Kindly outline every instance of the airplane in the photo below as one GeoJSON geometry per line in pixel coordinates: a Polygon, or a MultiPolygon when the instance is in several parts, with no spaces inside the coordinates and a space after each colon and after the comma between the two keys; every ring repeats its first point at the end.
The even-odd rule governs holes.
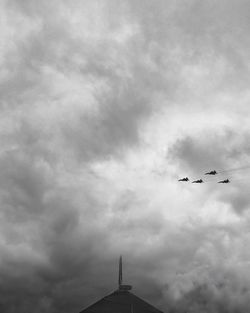
{"type": "Polygon", "coordinates": [[[188,177],[184,177],[186,178],[179,179],[178,181],[189,181],[188,177]]]}
{"type": "Polygon", "coordinates": [[[230,183],[229,179],[224,179],[226,180],[219,181],[218,183],[230,183]]]}
{"type": "Polygon", "coordinates": [[[211,171],[206,173],[204,174],[206,175],[216,175],[218,173],[214,170],[211,171]]]}
{"type": "Polygon", "coordinates": [[[197,180],[196,180],[191,183],[203,183],[203,180],[201,179],[197,180]]]}

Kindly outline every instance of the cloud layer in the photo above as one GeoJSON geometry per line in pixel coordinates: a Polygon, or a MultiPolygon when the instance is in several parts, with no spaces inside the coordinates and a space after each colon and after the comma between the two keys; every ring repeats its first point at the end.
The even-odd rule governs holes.
{"type": "Polygon", "coordinates": [[[117,263],[120,253],[124,256],[124,280],[133,285],[136,294],[148,300],[165,312],[244,312],[249,306],[249,253],[246,247],[250,244],[249,228],[250,218],[249,175],[250,171],[249,138],[249,41],[249,3],[245,1],[144,1],[58,1],[11,0],[0,3],[0,111],[0,171],[0,251],[0,307],[2,312],[31,312],[42,313],[77,312],[117,287],[117,263]],[[187,175],[192,179],[203,177],[204,172],[213,169],[219,171],[219,179],[230,178],[231,185],[217,185],[217,177],[208,178],[204,185],[180,184],[176,180],[187,175]]]}

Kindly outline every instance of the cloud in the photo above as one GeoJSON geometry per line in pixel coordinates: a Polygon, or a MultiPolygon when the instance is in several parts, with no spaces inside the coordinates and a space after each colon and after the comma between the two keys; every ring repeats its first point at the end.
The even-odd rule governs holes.
{"type": "Polygon", "coordinates": [[[246,162],[248,154],[248,146],[247,144],[249,133],[244,131],[240,135],[237,130],[224,127],[218,128],[217,124],[215,129],[204,129],[203,133],[194,134],[178,139],[173,146],[169,148],[169,158],[175,159],[178,162],[194,171],[201,171],[202,175],[205,169],[216,168],[218,172],[241,169],[247,168],[248,163],[242,164],[242,162],[246,162]]]}
{"type": "Polygon", "coordinates": [[[117,259],[120,254],[124,255],[124,280],[134,286],[135,293],[168,312],[217,312],[245,311],[249,296],[248,264],[249,226],[248,167],[249,153],[249,103],[248,11],[248,4],[244,1],[227,1],[202,3],[198,1],[143,1],[52,1],[48,2],[11,0],[0,3],[1,26],[0,33],[3,43],[0,47],[0,139],[0,205],[0,256],[0,306],[3,312],[76,312],[117,287],[117,259]],[[219,186],[212,181],[198,189],[191,184],[179,184],[176,179],[181,173],[196,177],[210,169],[223,170],[232,169],[229,186],[219,186]]]}
{"type": "MultiPolygon", "coordinates": [[[[228,312],[241,312],[247,308],[248,302],[246,298],[247,290],[243,288],[242,293],[236,295],[239,297],[243,296],[244,300],[243,304],[237,302],[235,294],[232,300],[232,289],[228,292],[227,288],[216,289],[216,287],[208,285],[199,285],[194,287],[194,289],[184,295],[182,299],[181,298],[176,306],[170,309],[174,312],[228,312]]],[[[231,286],[227,286],[229,290],[231,286]]]]}
{"type": "MultiPolygon", "coordinates": [[[[181,171],[186,171],[190,175],[200,177],[206,172],[215,169],[219,173],[218,177],[208,178],[208,182],[213,183],[226,177],[235,183],[226,190],[217,191],[217,196],[219,200],[229,204],[236,212],[240,213],[249,208],[249,201],[246,190],[248,184],[247,182],[249,171],[249,161],[248,144],[247,145],[249,133],[243,132],[240,137],[237,131],[221,130],[220,134],[216,134],[212,131],[208,133],[207,131],[202,135],[190,137],[190,136],[177,140],[175,144],[169,149],[169,159],[180,167],[181,171]]],[[[206,181],[208,177],[204,177],[206,181]]]]}

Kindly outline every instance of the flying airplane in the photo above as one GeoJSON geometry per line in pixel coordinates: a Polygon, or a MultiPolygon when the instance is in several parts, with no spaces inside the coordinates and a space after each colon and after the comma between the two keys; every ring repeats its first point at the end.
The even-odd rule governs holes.
{"type": "Polygon", "coordinates": [[[184,177],[186,178],[179,179],[178,181],[189,181],[188,177],[184,177]]]}
{"type": "Polygon", "coordinates": [[[214,170],[211,171],[206,173],[204,174],[206,175],[216,175],[218,173],[214,170]]]}
{"type": "Polygon", "coordinates": [[[191,183],[203,183],[203,180],[201,179],[197,180],[196,180],[191,183]]]}
{"type": "Polygon", "coordinates": [[[230,183],[229,179],[224,179],[226,180],[219,181],[218,183],[230,183]]]}

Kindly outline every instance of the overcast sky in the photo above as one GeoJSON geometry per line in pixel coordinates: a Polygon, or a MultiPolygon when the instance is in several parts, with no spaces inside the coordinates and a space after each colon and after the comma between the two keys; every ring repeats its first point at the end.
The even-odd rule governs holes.
{"type": "Polygon", "coordinates": [[[250,2],[245,0],[70,0],[0,0],[0,234],[0,311],[7,313],[75,313],[117,288],[119,254],[124,256],[124,283],[132,283],[134,293],[166,312],[187,312],[191,313],[246,312],[250,304],[250,192],[250,53],[250,2]],[[206,178],[203,174],[209,170],[240,169],[207,178],[205,184],[178,183],[177,179],[187,176],[191,179],[206,178]],[[217,184],[217,180],[230,178],[231,184],[217,184]]]}

